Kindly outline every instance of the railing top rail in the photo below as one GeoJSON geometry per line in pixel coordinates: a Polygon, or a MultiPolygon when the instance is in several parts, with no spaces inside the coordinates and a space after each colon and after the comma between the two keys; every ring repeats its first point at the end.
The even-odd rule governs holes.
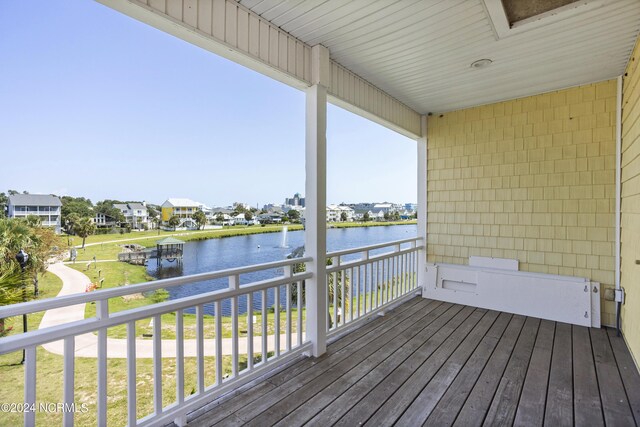
{"type": "Polygon", "coordinates": [[[70,295],[9,305],[0,308],[0,318],[4,318],[37,312],[74,305],[109,299],[111,298],[151,291],[163,288],[168,288],[186,284],[244,274],[264,270],[283,267],[311,261],[311,257],[303,257],[247,266],[179,277],[164,279],[132,285],[109,289],[92,291],[87,293],[70,295]]]}
{"type": "Polygon", "coordinates": [[[336,265],[327,266],[326,270],[327,274],[343,270],[377,262],[383,260],[392,258],[396,256],[402,255],[418,251],[424,248],[422,245],[418,245],[414,248],[408,248],[393,252],[388,252],[370,257],[366,259],[361,259],[343,262],[336,265]]]}
{"type": "Polygon", "coordinates": [[[283,276],[255,282],[235,290],[223,289],[185,297],[114,313],[105,318],[93,317],[40,329],[35,330],[22,334],[13,335],[0,339],[0,354],[6,354],[33,345],[40,345],[62,339],[68,336],[75,336],[95,331],[99,329],[111,327],[183,309],[202,304],[207,304],[229,298],[263,290],[273,287],[308,279],[312,277],[312,272],[296,273],[291,277],[283,276]]]}
{"type": "Polygon", "coordinates": [[[393,241],[378,244],[343,250],[330,252],[327,253],[327,257],[335,257],[347,255],[361,252],[374,250],[396,245],[418,241],[422,240],[422,237],[413,237],[410,238],[393,241]]]}

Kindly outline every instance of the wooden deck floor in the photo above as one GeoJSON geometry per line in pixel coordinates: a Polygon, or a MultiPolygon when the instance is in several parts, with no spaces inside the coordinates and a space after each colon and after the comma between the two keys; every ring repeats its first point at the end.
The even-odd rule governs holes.
{"type": "Polygon", "coordinates": [[[640,378],[623,340],[607,329],[591,329],[516,315],[416,298],[330,344],[327,354],[317,359],[305,359],[232,396],[209,405],[208,410],[190,422],[189,426],[268,425],[290,426],[307,425],[317,426],[392,425],[412,426],[423,425],[542,425],[559,426],[636,425],[640,420],[640,378]]]}

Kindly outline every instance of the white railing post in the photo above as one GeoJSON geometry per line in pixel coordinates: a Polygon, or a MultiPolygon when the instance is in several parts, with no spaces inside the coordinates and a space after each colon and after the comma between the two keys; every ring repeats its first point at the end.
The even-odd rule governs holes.
{"type": "Polygon", "coordinates": [[[424,289],[426,277],[427,247],[427,223],[428,225],[427,205],[427,116],[423,115],[421,118],[421,123],[422,137],[417,140],[417,187],[418,191],[417,202],[417,231],[418,237],[422,239],[422,249],[418,252],[417,273],[417,286],[424,289]]]}
{"type": "Polygon", "coordinates": [[[317,45],[312,48],[312,86],[306,90],[306,116],[305,161],[306,178],[305,245],[306,254],[313,259],[307,265],[307,270],[313,274],[312,278],[306,281],[307,335],[312,344],[312,355],[317,357],[326,352],[327,281],[326,274],[326,116],[327,88],[330,82],[329,51],[324,46],[317,45]]]}
{"type": "MultiPolygon", "coordinates": [[[[97,368],[98,372],[97,379],[97,425],[106,425],[107,423],[107,359],[107,328],[102,328],[98,330],[97,368]]],[[[101,320],[109,318],[108,300],[103,299],[96,301],[96,317],[101,320]]]]}

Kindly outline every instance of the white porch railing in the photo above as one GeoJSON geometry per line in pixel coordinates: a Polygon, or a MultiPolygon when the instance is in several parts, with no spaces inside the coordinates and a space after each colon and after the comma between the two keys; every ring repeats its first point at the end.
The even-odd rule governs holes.
{"type": "MultiPolygon", "coordinates": [[[[98,425],[108,424],[108,360],[112,357],[126,357],[127,401],[127,424],[131,426],[155,425],[173,421],[182,424],[188,413],[201,407],[212,400],[301,355],[310,353],[312,343],[306,339],[306,332],[312,325],[305,325],[304,314],[310,309],[305,301],[305,281],[313,277],[311,272],[294,272],[295,265],[307,264],[313,259],[305,257],[239,268],[161,280],[140,284],[0,307],[0,319],[95,302],[96,316],[0,339],[0,355],[26,349],[24,373],[24,404],[36,405],[37,381],[47,380],[38,376],[36,347],[62,341],[63,367],[63,403],[70,408],[76,399],[74,383],[76,357],[87,356],[87,340],[93,343],[92,355],[97,358],[96,420],[98,425]],[[228,279],[227,288],[171,300],[120,312],[109,312],[109,301],[114,298],[197,283],[215,279],[228,279]],[[141,357],[152,357],[151,381],[147,393],[152,394],[153,405],[148,414],[142,414],[137,401],[137,360],[141,357]],[[175,377],[163,388],[163,358],[175,359],[175,377]],[[184,313],[195,312],[195,340],[186,339],[184,313]],[[135,322],[150,321],[152,339],[140,340],[135,322]],[[249,273],[274,271],[274,278],[246,283],[249,273]],[[126,326],[126,339],[108,338],[108,331],[117,326],[126,326]],[[175,401],[168,403],[167,386],[172,387],[175,378],[175,401]],[[163,328],[175,329],[175,338],[162,339],[163,328]],[[194,391],[185,393],[185,379],[195,384],[194,391]],[[230,322],[230,337],[223,338],[223,317],[227,328],[230,322]],[[175,314],[175,321],[167,322],[164,314],[175,314]],[[258,322],[253,309],[254,305],[262,320],[258,322]],[[185,364],[196,367],[186,373],[185,364]],[[246,307],[246,313],[240,314],[240,307],[246,307]],[[293,307],[298,309],[295,319],[293,307]]],[[[417,269],[421,238],[412,238],[382,244],[328,253],[332,263],[328,266],[326,276],[330,289],[326,295],[329,312],[326,332],[329,337],[359,326],[359,321],[413,296],[418,289],[417,269]]],[[[73,425],[74,411],[64,411],[63,425],[73,425]]],[[[35,412],[25,412],[24,425],[35,424],[35,412]]]]}
{"type": "MultiPolygon", "coordinates": [[[[97,425],[107,425],[107,362],[109,354],[107,328],[126,324],[127,392],[128,426],[154,425],[176,419],[180,424],[187,413],[200,407],[217,396],[229,391],[273,368],[276,363],[284,363],[310,348],[303,335],[303,281],[311,277],[310,273],[293,273],[292,265],[309,262],[310,258],[294,259],[214,272],[161,280],[140,284],[0,307],[0,318],[4,318],[94,302],[96,306],[96,317],[37,330],[0,339],[0,355],[26,349],[24,395],[24,403],[36,407],[36,380],[47,380],[38,376],[36,346],[60,340],[64,341],[63,384],[63,403],[71,407],[74,403],[74,385],[76,340],[81,336],[97,332],[97,425]],[[109,299],[220,278],[228,278],[228,288],[176,299],[125,311],[109,313],[109,299]],[[144,319],[153,319],[152,349],[153,365],[153,412],[138,419],[136,367],[136,322],[144,319]],[[195,393],[185,396],[185,364],[184,311],[195,310],[196,384],[195,393]],[[163,350],[169,350],[175,357],[176,400],[168,405],[163,405],[163,350]],[[223,371],[222,303],[229,300],[231,323],[231,369],[227,372],[223,371]],[[175,312],[175,332],[175,343],[162,340],[162,315],[175,312]],[[275,278],[244,284],[242,280],[245,274],[273,270],[284,272],[275,278]],[[214,305],[214,331],[205,344],[205,305],[214,305]],[[261,336],[254,337],[253,301],[260,302],[261,322],[261,336]],[[246,337],[241,337],[239,329],[239,302],[246,302],[246,337]],[[215,356],[215,378],[205,378],[205,350],[208,356],[215,356]],[[270,299],[274,319],[271,332],[268,323],[270,299]],[[298,309],[296,324],[292,320],[292,308],[295,304],[298,309]],[[243,370],[239,362],[240,356],[246,354],[246,366],[243,370]],[[284,330],[281,330],[281,318],[284,317],[284,330]],[[298,294],[292,299],[292,291],[298,294]]],[[[35,412],[24,412],[24,424],[30,426],[35,424],[35,412]]],[[[64,411],[63,425],[73,425],[74,411],[64,411]]]]}
{"type": "Polygon", "coordinates": [[[327,266],[327,305],[329,312],[326,328],[329,337],[355,326],[355,322],[380,312],[390,305],[414,295],[418,289],[418,252],[421,248],[421,238],[411,238],[375,245],[328,253],[327,257],[331,259],[331,265],[327,266]]]}

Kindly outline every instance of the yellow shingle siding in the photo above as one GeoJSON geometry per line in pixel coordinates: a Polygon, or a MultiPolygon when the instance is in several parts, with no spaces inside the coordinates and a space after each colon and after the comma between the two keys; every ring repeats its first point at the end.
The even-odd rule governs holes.
{"type": "MultiPolygon", "coordinates": [[[[616,81],[612,80],[550,93],[432,116],[428,119],[428,261],[465,264],[472,255],[519,259],[521,270],[592,278],[606,287],[614,284],[615,167],[616,81]]],[[[602,319],[604,324],[614,324],[615,307],[613,303],[603,301],[602,319]]]]}
{"type": "Polygon", "coordinates": [[[626,289],[626,302],[622,309],[622,327],[625,338],[636,361],[640,361],[640,265],[636,264],[636,260],[640,260],[640,99],[640,46],[636,46],[626,70],[626,75],[623,79],[622,119],[621,204],[621,284],[626,289]]]}

